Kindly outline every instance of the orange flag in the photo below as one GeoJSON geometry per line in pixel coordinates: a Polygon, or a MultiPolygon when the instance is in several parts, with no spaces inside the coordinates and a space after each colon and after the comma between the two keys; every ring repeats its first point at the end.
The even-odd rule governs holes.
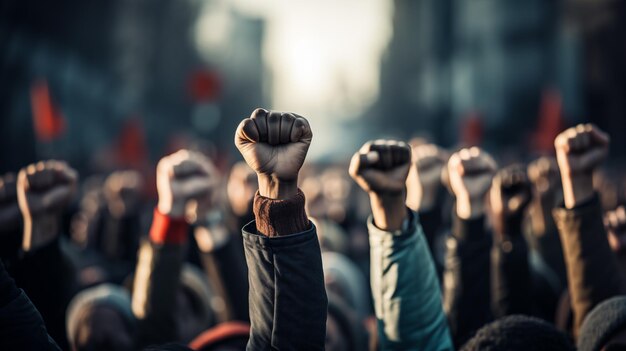
{"type": "Polygon", "coordinates": [[[554,153],[554,140],[564,127],[565,124],[562,118],[562,101],[560,93],[554,89],[547,89],[543,91],[539,115],[539,119],[537,124],[537,128],[533,136],[533,149],[538,152],[543,153],[554,153]]]}
{"type": "Polygon", "coordinates": [[[128,120],[121,130],[118,140],[115,154],[120,166],[124,167],[137,168],[148,163],[148,152],[143,127],[140,120],[136,118],[128,120]]]}
{"type": "Polygon", "coordinates": [[[39,80],[32,85],[30,93],[31,97],[32,113],[34,129],[37,140],[43,142],[49,142],[62,136],[66,128],[65,120],[59,109],[52,100],[48,84],[46,80],[39,80]]]}
{"type": "Polygon", "coordinates": [[[460,140],[462,145],[467,146],[476,146],[481,144],[483,139],[484,133],[483,120],[478,112],[470,112],[466,117],[461,124],[460,140]]]}

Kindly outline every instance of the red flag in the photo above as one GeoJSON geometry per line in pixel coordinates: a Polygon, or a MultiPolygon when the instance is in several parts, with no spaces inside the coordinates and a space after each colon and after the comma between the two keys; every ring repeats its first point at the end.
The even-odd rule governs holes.
{"type": "Polygon", "coordinates": [[[461,129],[460,138],[461,144],[465,146],[476,146],[480,145],[483,139],[484,130],[482,118],[478,112],[470,112],[463,121],[461,125],[461,129]]]}
{"type": "Polygon", "coordinates": [[[48,84],[46,80],[40,80],[31,85],[31,97],[32,113],[34,129],[37,140],[43,142],[49,142],[62,136],[66,127],[65,119],[58,108],[52,100],[48,84]]]}
{"type": "Polygon", "coordinates": [[[560,93],[554,89],[546,89],[543,93],[539,114],[539,118],[536,130],[532,138],[534,150],[543,153],[554,153],[554,140],[559,133],[563,130],[565,124],[562,118],[562,101],[560,93]]]}
{"type": "Polygon", "coordinates": [[[215,71],[201,70],[195,70],[192,74],[188,82],[188,89],[190,97],[196,102],[201,102],[214,101],[218,96],[221,84],[219,76],[215,71]]]}
{"type": "Polygon", "coordinates": [[[119,136],[116,151],[116,158],[120,166],[134,168],[144,165],[148,162],[148,152],[143,127],[140,120],[136,118],[134,118],[127,121],[125,125],[123,126],[119,136]]]}

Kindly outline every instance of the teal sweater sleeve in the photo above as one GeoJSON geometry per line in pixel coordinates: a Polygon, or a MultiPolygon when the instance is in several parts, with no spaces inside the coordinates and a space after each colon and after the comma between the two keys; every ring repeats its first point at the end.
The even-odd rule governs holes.
{"type": "Polygon", "coordinates": [[[409,225],[403,230],[395,232],[382,231],[375,226],[371,217],[368,220],[371,256],[371,285],[378,324],[379,337],[382,350],[453,350],[453,345],[442,305],[441,293],[433,261],[421,226],[415,213],[410,212],[409,225]]]}

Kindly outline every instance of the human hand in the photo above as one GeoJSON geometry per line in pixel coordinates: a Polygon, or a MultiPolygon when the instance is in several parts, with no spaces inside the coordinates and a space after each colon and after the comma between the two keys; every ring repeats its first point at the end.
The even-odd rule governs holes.
{"type": "Polygon", "coordinates": [[[465,219],[474,218],[483,215],[485,210],[485,195],[490,188],[493,176],[497,169],[497,165],[491,156],[477,147],[473,147],[460,150],[451,156],[448,165],[448,175],[451,189],[456,199],[456,212],[460,219],[465,219]]]}
{"type": "Polygon", "coordinates": [[[435,205],[439,190],[442,186],[442,174],[448,160],[449,154],[443,149],[433,144],[424,144],[412,148],[412,163],[406,183],[407,187],[407,206],[415,211],[432,209],[435,205]]]}

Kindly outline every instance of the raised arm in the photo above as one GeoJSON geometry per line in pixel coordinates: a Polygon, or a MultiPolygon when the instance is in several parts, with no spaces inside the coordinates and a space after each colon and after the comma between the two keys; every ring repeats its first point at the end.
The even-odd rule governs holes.
{"type": "Polygon", "coordinates": [[[249,277],[249,298],[251,329],[248,350],[323,350],[325,346],[326,322],[328,300],[325,291],[320,249],[315,229],[304,212],[304,195],[297,187],[298,174],[306,156],[313,135],[307,120],[299,115],[256,109],[251,116],[240,123],[235,135],[235,143],[248,165],[257,173],[259,188],[254,200],[255,221],[243,228],[244,244],[249,277]]]}
{"type": "Polygon", "coordinates": [[[492,240],[485,226],[486,194],[489,190],[496,167],[495,161],[486,152],[474,147],[470,149],[463,149],[451,156],[448,165],[448,171],[450,186],[456,202],[453,217],[452,235],[448,238],[444,277],[444,307],[447,314],[455,344],[459,346],[465,341],[478,329],[491,320],[490,303],[490,252],[492,240]]]}
{"type": "Polygon", "coordinates": [[[76,271],[69,258],[62,250],[60,243],[61,219],[63,212],[75,194],[78,176],[75,170],[62,161],[49,160],[27,166],[19,172],[17,182],[17,196],[24,223],[22,242],[22,255],[14,268],[14,277],[17,283],[29,296],[41,314],[51,335],[64,349],[67,345],[65,327],[65,310],[77,289],[76,271]]]}
{"type": "Polygon", "coordinates": [[[562,181],[564,200],[564,207],[556,209],[554,213],[563,246],[566,264],[568,283],[574,317],[574,335],[576,336],[585,317],[597,304],[610,297],[622,293],[622,285],[616,259],[609,246],[603,220],[599,199],[593,188],[592,178],[594,172],[606,158],[610,140],[608,135],[591,124],[585,124],[568,129],[560,134],[555,140],[556,153],[562,181]]]}
{"type": "Polygon", "coordinates": [[[500,170],[494,178],[490,192],[490,205],[494,230],[494,244],[492,250],[492,268],[491,277],[492,309],[495,318],[516,314],[531,315],[531,281],[527,243],[522,233],[522,222],[525,210],[531,199],[531,191],[525,168],[520,165],[513,165],[500,170]]]}
{"type": "Polygon", "coordinates": [[[178,339],[174,315],[176,308],[176,294],[180,285],[180,276],[189,229],[185,214],[189,206],[200,199],[206,197],[213,187],[212,174],[203,155],[186,150],[182,150],[162,158],[157,166],[157,175],[158,205],[154,212],[154,216],[148,240],[142,243],[135,273],[132,300],[132,310],[138,321],[138,338],[141,345],[170,342],[178,339]]]}
{"type": "Polygon", "coordinates": [[[453,350],[452,343],[441,303],[441,293],[435,269],[428,245],[416,214],[410,211],[406,206],[406,181],[411,162],[411,150],[405,142],[379,140],[367,143],[353,157],[350,166],[350,174],[361,187],[368,193],[372,210],[372,216],[368,221],[370,240],[371,272],[371,286],[374,299],[380,343],[383,350],[453,350]]]}
{"type": "Polygon", "coordinates": [[[437,235],[442,231],[442,195],[443,191],[442,180],[442,173],[446,166],[449,156],[446,151],[433,144],[427,144],[412,147],[412,162],[407,181],[407,207],[419,214],[420,222],[422,226],[432,255],[437,265],[439,265],[441,261],[434,249],[437,235]]]}

